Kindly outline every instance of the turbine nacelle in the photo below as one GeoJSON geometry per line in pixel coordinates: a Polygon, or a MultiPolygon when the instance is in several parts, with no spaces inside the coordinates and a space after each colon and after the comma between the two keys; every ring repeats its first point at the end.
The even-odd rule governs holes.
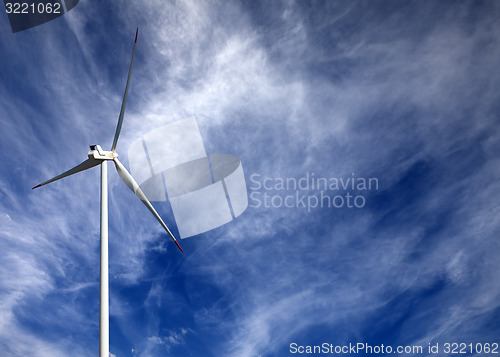
{"type": "Polygon", "coordinates": [[[88,158],[91,160],[101,160],[99,161],[108,160],[113,160],[118,157],[118,153],[111,151],[104,151],[101,147],[100,145],[92,145],[90,146],[90,150],[88,153],[88,158]]]}

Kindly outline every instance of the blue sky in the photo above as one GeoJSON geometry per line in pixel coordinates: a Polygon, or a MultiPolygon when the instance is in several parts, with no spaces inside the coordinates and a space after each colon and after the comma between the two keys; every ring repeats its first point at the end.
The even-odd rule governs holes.
{"type": "MultiPolygon", "coordinates": [[[[290,356],[290,343],[303,345],[364,343],[393,346],[443,344],[447,342],[500,343],[500,228],[498,199],[500,192],[500,70],[500,4],[495,1],[132,1],[83,1],[59,19],[12,35],[6,15],[0,16],[0,146],[3,154],[0,187],[0,347],[4,356],[85,356],[98,354],[99,248],[99,169],[93,169],[33,191],[31,187],[85,160],[89,144],[110,148],[120,108],[136,27],[139,35],[126,114],[118,147],[121,161],[128,167],[127,149],[139,136],[176,120],[196,115],[207,153],[230,153],[240,157],[250,193],[266,193],[252,188],[250,177],[299,179],[311,173],[323,178],[377,177],[379,189],[350,193],[366,198],[363,208],[249,207],[240,217],[225,226],[180,242],[185,252],[181,254],[162,229],[109,166],[110,284],[110,352],[115,356],[290,356]]],[[[174,233],[178,234],[169,204],[154,204],[174,233]]],[[[269,190],[271,196],[301,195],[320,197],[320,191],[269,190]]]]}

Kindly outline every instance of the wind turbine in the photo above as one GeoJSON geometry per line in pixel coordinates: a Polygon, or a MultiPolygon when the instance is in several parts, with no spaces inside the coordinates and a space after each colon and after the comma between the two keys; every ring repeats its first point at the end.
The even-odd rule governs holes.
{"type": "Polygon", "coordinates": [[[107,161],[113,161],[120,177],[150,211],[166,231],[181,251],[183,251],[176,239],[150,202],[137,183],[119,160],[116,152],[116,148],[123,121],[135,52],[137,41],[138,29],[137,27],[133,51],[125,91],[111,151],[105,151],[98,145],[91,145],[88,154],[88,159],[71,169],[34,187],[34,189],[71,175],[101,164],[100,232],[100,305],[99,338],[99,357],[109,357],[109,283],[108,260],[108,198],[107,175],[107,161]]]}

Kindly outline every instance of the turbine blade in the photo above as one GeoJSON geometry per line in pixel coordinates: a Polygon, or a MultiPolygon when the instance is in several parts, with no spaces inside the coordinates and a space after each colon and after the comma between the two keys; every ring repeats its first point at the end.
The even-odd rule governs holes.
{"type": "Polygon", "coordinates": [[[183,251],[176,239],[157,212],[141,189],[137,183],[120,161],[116,158],[114,158],[114,162],[119,175],[124,182],[135,194],[143,203],[150,211],[170,236],[180,250],[183,251]]]}
{"type": "Polygon", "coordinates": [[[121,130],[126,104],[128,93],[131,76],[136,46],[138,33],[138,29],[137,27],[135,41],[133,49],[132,57],[129,70],[128,77],[125,90],[123,99],[120,113],[119,118],[117,125],[113,142],[111,151],[116,152],[116,148],[119,135],[121,130]]]}
{"type": "Polygon", "coordinates": [[[57,176],[38,185],[32,188],[33,189],[40,187],[47,184],[63,178],[79,172],[93,167],[98,165],[102,162],[99,160],[87,159],[87,160],[78,165],[71,169],[57,176]]]}

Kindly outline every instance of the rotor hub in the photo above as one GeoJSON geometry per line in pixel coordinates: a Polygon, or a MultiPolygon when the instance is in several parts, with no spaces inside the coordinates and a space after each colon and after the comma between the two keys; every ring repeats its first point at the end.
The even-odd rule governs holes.
{"type": "Polygon", "coordinates": [[[100,161],[109,160],[113,160],[118,157],[118,153],[111,151],[104,151],[101,147],[100,145],[91,145],[88,154],[89,159],[96,160],[102,160],[100,161]]]}

